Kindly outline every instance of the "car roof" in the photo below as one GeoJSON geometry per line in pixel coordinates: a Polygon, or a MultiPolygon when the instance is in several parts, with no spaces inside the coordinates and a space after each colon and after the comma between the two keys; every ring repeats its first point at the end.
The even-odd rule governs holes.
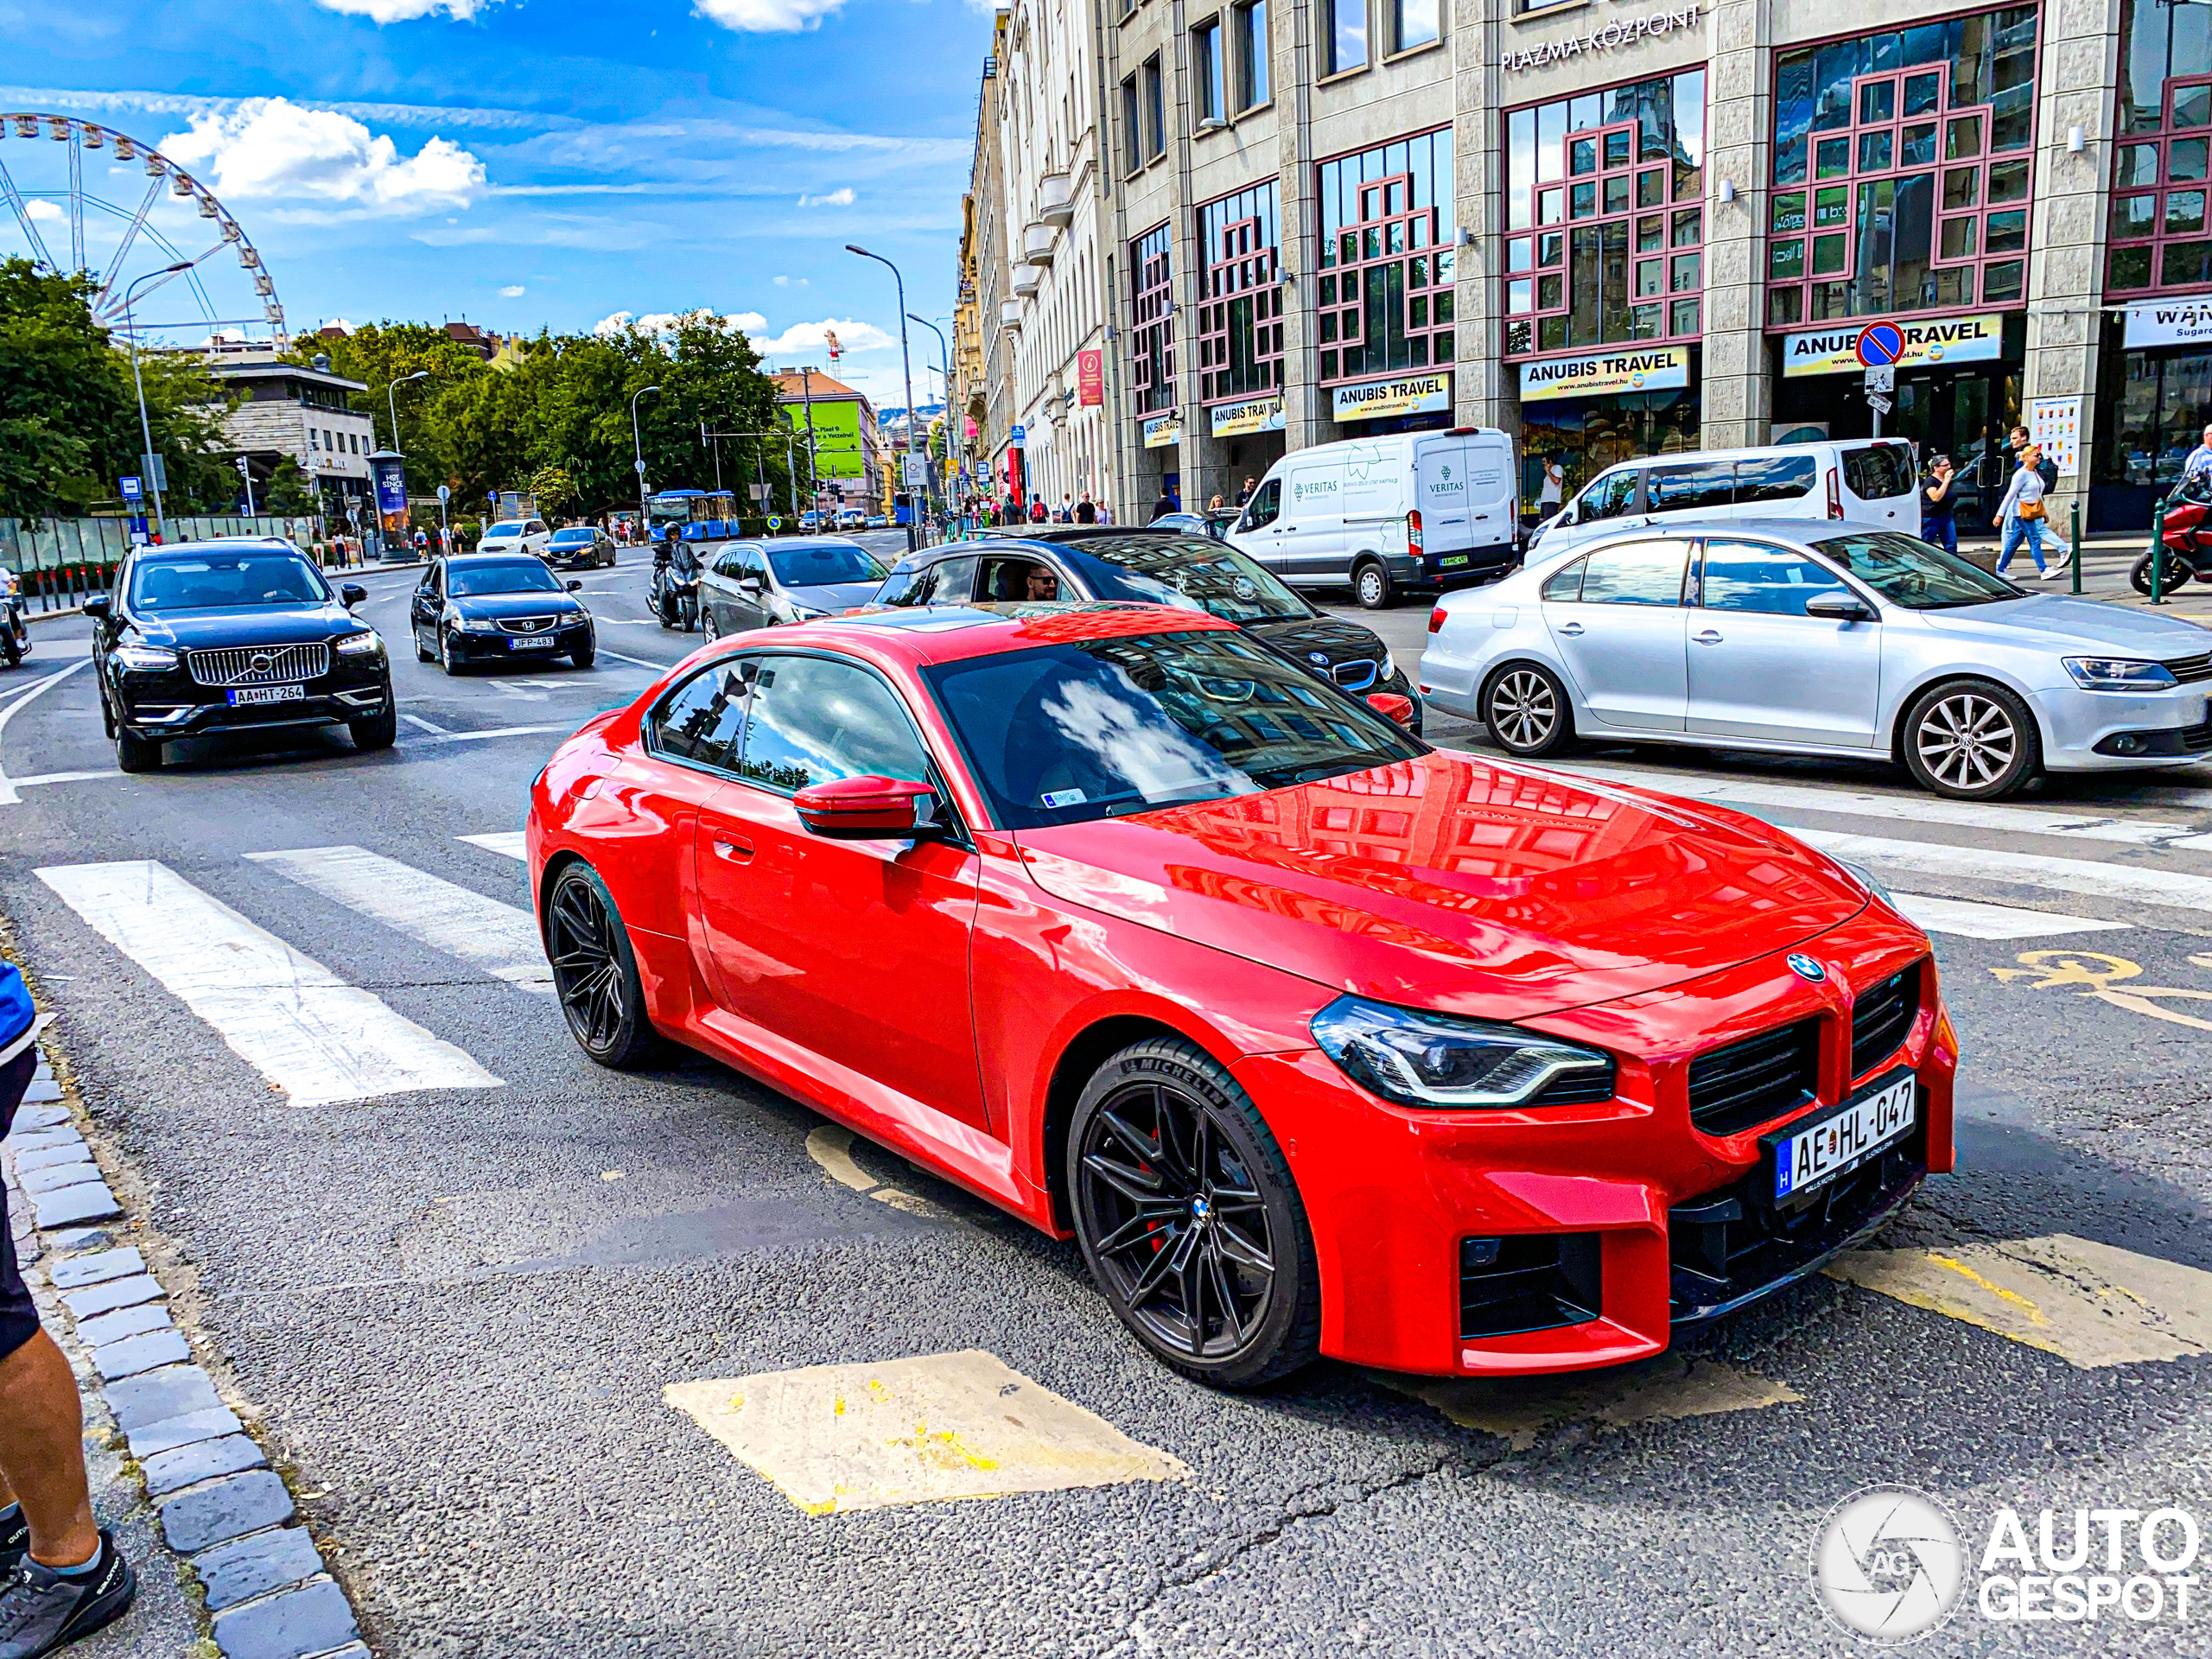
{"type": "Polygon", "coordinates": [[[167,543],[158,545],[149,544],[133,550],[133,556],[142,557],[191,552],[217,546],[234,550],[257,547],[299,554],[300,550],[286,537],[243,535],[200,538],[196,540],[167,543]]]}
{"type": "Polygon", "coordinates": [[[1573,543],[1573,550],[1585,551],[1601,542],[1700,537],[1723,538],[1753,536],[1810,548],[1839,534],[1882,532],[1908,536],[1911,533],[1892,524],[1821,518],[1775,517],[1718,519],[1709,521],[1624,524],[1618,531],[1605,532],[1573,543]]]}
{"type": "Polygon", "coordinates": [[[810,645],[855,651],[858,655],[895,658],[918,666],[1066,644],[1168,632],[1238,632],[1235,625],[1196,610],[1121,601],[1085,601],[903,607],[882,607],[777,628],[771,643],[779,647],[810,645]]]}
{"type": "Polygon", "coordinates": [[[512,563],[536,558],[537,555],[516,550],[496,550],[489,553],[480,551],[454,554],[448,556],[448,562],[454,564],[463,565],[481,562],[487,563],[512,563]]]}

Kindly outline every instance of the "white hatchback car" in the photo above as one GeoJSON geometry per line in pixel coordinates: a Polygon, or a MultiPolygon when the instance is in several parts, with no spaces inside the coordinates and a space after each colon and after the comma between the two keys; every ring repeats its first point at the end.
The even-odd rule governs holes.
{"type": "Polygon", "coordinates": [[[2028,592],[1913,537],[1858,524],[1736,519],[1700,531],[1640,528],[1557,550],[1495,585],[1447,595],[1433,613],[1419,689],[1433,707],[1484,721],[1494,741],[1516,756],[1543,757],[1580,738],[1897,760],[1926,788],[1954,798],[1991,799],[2010,793],[2038,772],[2184,765],[2212,751],[2212,632],[2191,624],[2090,601],[2028,592]]]}

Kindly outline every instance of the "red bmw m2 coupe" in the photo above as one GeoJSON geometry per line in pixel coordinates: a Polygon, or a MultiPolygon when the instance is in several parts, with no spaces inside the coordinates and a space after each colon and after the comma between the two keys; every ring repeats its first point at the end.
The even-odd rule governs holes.
{"type": "Polygon", "coordinates": [[[1497,1375],[1604,1366],[1660,1352],[1674,1332],[1775,1292],[1883,1226],[1929,1173],[1950,1169],[1956,1047],[1927,941],[1866,878],[1763,822],[1718,807],[1431,747],[1374,709],[1206,614],[1147,606],[883,611],[740,635],[690,657],[628,708],[601,715],[562,747],[535,785],[526,841],[539,918],[565,1017],[594,1061],[634,1068],[673,1039],[785,1092],[1078,1247],[1107,1301],[1140,1341],[1179,1371],[1217,1386],[1255,1386],[1323,1354],[1406,1373],[1497,1375]]]}

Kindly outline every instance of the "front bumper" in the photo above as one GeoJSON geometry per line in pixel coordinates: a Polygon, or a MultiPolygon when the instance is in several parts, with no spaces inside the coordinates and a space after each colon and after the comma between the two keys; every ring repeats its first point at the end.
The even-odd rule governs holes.
{"type": "Polygon", "coordinates": [[[580,649],[591,649],[594,641],[593,626],[587,621],[545,633],[529,635],[511,634],[504,631],[487,632],[455,629],[448,631],[455,660],[474,663],[490,661],[525,662],[531,659],[563,656],[580,649]],[[520,639],[541,639],[551,637],[556,642],[551,645],[515,645],[510,642],[520,639]]]}
{"type": "Polygon", "coordinates": [[[1795,1282],[1887,1223],[1929,1172],[1948,1172],[1957,1045],[1942,1007],[1925,936],[1878,904],[1801,949],[1828,966],[1827,980],[1811,984],[1790,971],[1779,954],[1669,990],[1526,1022],[1611,1051],[1619,1060],[1616,1096],[1606,1103],[1516,1112],[1413,1112],[1360,1090],[1318,1049],[1249,1058],[1236,1070],[1283,1144],[1313,1225],[1322,1282],[1324,1353],[1386,1370],[1447,1376],[1563,1371],[1618,1363],[1664,1351],[1675,1329],[1714,1319],[1795,1282]],[[1903,1067],[1917,1078],[1917,1123],[1906,1141],[1830,1183],[1807,1209],[1783,1215],[1763,1198],[1761,1135],[1827,1109],[1903,1067]],[[1689,1121],[1688,1070],[1694,1056],[1803,1020],[1819,1021],[1817,1084],[1811,1102],[1726,1135],[1707,1134],[1689,1121]],[[1918,1007],[1900,1045],[1852,1077],[1850,987],[1872,987],[1913,961],[1924,962],[1918,1007]],[[1513,1273],[1551,1312],[1525,1319],[1481,1303],[1492,1270],[1513,1273]]]}
{"type": "Polygon", "coordinates": [[[2212,751],[2212,718],[2208,718],[2207,683],[2199,683],[2140,695],[2085,690],[2071,683],[2037,691],[2033,697],[2043,725],[2044,766],[2051,771],[2112,770],[2151,766],[2186,764],[2212,751]]]}
{"type": "Polygon", "coordinates": [[[387,661],[380,657],[360,666],[339,660],[328,675],[305,683],[305,696],[278,702],[232,704],[225,690],[196,684],[183,670],[157,673],[124,672],[112,686],[111,703],[119,724],[136,738],[165,741],[223,731],[239,731],[353,722],[384,713],[392,705],[387,661]]]}

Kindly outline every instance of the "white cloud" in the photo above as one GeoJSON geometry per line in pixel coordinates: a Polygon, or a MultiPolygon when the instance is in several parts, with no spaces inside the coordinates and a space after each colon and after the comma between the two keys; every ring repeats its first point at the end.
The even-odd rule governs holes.
{"type": "Polygon", "coordinates": [[[218,195],[238,200],[272,200],[340,204],[350,208],[408,213],[467,207],[485,191],[485,167],[474,155],[443,138],[431,137],[414,156],[403,156],[390,137],[376,135],[349,116],[297,105],[283,98],[246,99],[230,110],[195,112],[189,130],[164,138],[161,148],[175,161],[201,174],[218,195]]]}
{"type": "Polygon", "coordinates": [[[810,279],[803,278],[793,278],[786,275],[778,275],[772,278],[774,285],[780,288],[800,287],[810,286],[810,279]]]}
{"type": "Polygon", "coordinates": [[[513,284],[501,287],[498,291],[499,296],[511,299],[521,297],[526,291],[525,286],[521,284],[513,284]]]}
{"type": "MultiPolygon", "coordinates": [[[[624,310],[613,313],[593,326],[593,334],[607,338],[633,328],[646,334],[671,333],[690,318],[715,316],[708,310],[638,315],[624,310]]],[[[766,319],[759,313],[725,314],[720,320],[752,337],[766,327],[766,319]]]]}
{"type": "Polygon", "coordinates": [[[853,205],[855,199],[855,192],[850,187],[843,187],[833,191],[816,195],[801,194],[797,200],[799,207],[848,207],[853,205]]]}
{"type": "Polygon", "coordinates": [[[420,19],[442,11],[450,14],[456,21],[468,21],[497,0],[315,0],[325,10],[351,16],[365,16],[380,24],[420,19]]]}
{"type": "Polygon", "coordinates": [[[29,219],[38,221],[57,221],[65,217],[62,209],[51,200],[35,198],[27,200],[26,209],[29,219]]]}
{"type": "Polygon", "coordinates": [[[818,358],[827,349],[827,334],[835,331],[842,348],[848,353],[881,350],[897,346],[898,338],[861,321],[830,319],[817,322],[799,322],[788,327],[779,334],[768,338],[757,329],[749,329],[755,345],[766,359],[795,359],[811,354],[818,358]]]}
{"type": "MultiPolygon", "coordinates": [[[[844,0],[699,0],[694,13],[738,32],[797,32],[818,28],[822,16],[840,10],[844,0]]],[[[412,3],[414,0],[398,0],[402,3],[412,3]]]]}

